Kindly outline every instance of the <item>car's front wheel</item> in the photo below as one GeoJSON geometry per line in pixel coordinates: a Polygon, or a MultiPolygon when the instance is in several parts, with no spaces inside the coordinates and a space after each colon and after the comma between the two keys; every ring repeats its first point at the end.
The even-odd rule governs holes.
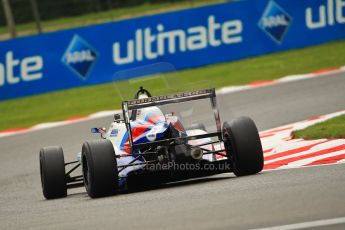
{"type": "Polygon", "coordinates": [[[261,143],[258,131],[254,121],[247,117],[240,117],[233,120],[229,123],[224,121],[223,128],[223,138],[227,156],[232,166],[233,173],[237,176],[242,176],[246,175],[255,174],[263,170],[263,152],[261,143]]]}
{"type": "Polygon", "coordinates": [[[118,187],[118,171],[116,157],[113,145],[109,140],[95,140],[95,141],[84,142],[82,149],[82,167],[85,187],[88,194],[91,198],[94,198],[112,195],[116,194],[118,187]]]}
{"type": "Polygon", "coordinates": [[[67,187],[65,171],[65,166],[63,150],[60,146],[53,146],[49,147],[45,147],[41,149],[39,154],[40,164],[40,171],[42,188],[44,197],[47,199],[59,198],[67,196],[67,187]]]}

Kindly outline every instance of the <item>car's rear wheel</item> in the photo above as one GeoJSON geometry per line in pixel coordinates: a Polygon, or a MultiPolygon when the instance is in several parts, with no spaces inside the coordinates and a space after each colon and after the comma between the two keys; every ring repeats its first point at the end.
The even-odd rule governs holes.
{"type": "Polygon", "coordinates": [[[51,199],[65,197],[67,196],[67,187],[65,171],[65,166],[63,150],[60,146],[53,146],[49,147],[45,147],[40,150],[39,159],[40,157],[40,171],[43,194],[46,199],[51,199]]]}
{"type": "Polygon", "coordinates": [[[82,152],[82,167],[85,187],[88,194],[91,198],[94,198],[112,195],[116,194],[118,187],[118,171],[115,153],[114,148],[112,144],[109,140],[97,140],[83,143],[82,152]]]}
{"type": "Polygon", "coordinates": [[[259,172],[263,169],[263,154],[262,147],[258,131],[254,121],[247,117],[240,117],[231,121],[230,123],[224,122],[223,127],[223,138],[227,156],[232,166],[233,173],[237,176],[242,176],[246,175],[255,174],[259,172]]]}

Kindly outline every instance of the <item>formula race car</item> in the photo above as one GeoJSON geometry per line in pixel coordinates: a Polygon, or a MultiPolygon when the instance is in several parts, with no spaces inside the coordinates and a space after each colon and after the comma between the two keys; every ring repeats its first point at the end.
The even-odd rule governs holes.
{"type": "Polygon", "coordinates": [[[77,161],[65,163],[63,149],[59,146],[43,147],[39,152],[40,164],[40,171],[43,193],[46,199],[58,198],[67,196],[67,189],[76,187],[85,186],[88,195],[93,198],[112,195],[132,187],[137,187],[150,182],[155,183],[163,183],[219,173],[232,172],[237,176],[255,174],[263,170],[263,153],[260,138],[255,124],[249,117],[241,117],[228,122],[224,122],[222,127],[217,106],[215,89],[206,89],[160,96],[152,96],[149,91],[140,87],[133,100],[122,101],[122,114],[114,114],[114,120],[107,131],[105,128],[92,128],[91,132],[101,134],[101,139],[84,142],[82,151],[77,154],[77,161]],[[210,101],[215,121],[216,132],[207,132],[203,124],[193,124],[188,128],[184,126],[180,117],[172,113],[166,113],[160,108],[170,104],[177,104],[202,99],[210,101]],[[80,166],[83,174],[72,176],[80,166]]]}

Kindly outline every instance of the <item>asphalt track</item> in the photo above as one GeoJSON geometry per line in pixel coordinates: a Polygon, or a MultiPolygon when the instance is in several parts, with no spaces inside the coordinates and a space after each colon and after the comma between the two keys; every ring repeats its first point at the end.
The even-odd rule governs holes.
{"type": "MultiPolygon", "coordinates": [[[[54,145],[62,145],[65,151],[67,161],[75,159],[74,153],[80,151],[82,142],[96,137],[89,134],[90,126],[107,126],[112,119],[109,117],[70,125],[2,138],[0,140],[0,229],[163,229],[248,229],[284,225],[317,220],[345,217],[345,164],[263,172],[258,175],[237,178],[230,173],[157,187],[147,190],[98,199],[90,199],[83,188],[71,190],[68,198],[49,201],[44,200],[41,191],[38,160],[38,152],[41,146],[54,145]]],[[[235,116],[246,115],[252,117],[256,122],[260,130],[264,130],[304,119],[345,109],[345,74],[332,74],[323,77],[275,85],[223,95],[219,97],[222,120],[228,120],[235,116]]],[[[317,228],[345,229],[345,223],[317,228]]],[[[203,120],[203,106],[194,108],[200,114],[198,119],[203,120]]]]}

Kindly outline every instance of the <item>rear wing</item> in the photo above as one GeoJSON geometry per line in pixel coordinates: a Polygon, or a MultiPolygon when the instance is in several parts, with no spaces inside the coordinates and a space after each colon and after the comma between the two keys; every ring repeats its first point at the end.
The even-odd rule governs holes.
{"type": "Polygon", "coordinates": [[[211,106],[213,111],[217,129],[217,133],[221,133],[221,128],[219,111],[217,106],[215,88],[209,88],[211,89],[206,89],[184,92],[167,95],[156,96],[140,99],[136,99],[122,102],[123,115],[124,119],[129,135],[129,141],[132,150],[133,145],[133,141],[130,120],[129,111],[147,107],[163,105],[168,104],[184,102],[210,98],[211,106]]]}
{"type": "Polygon", "coordinates": [[[125,101],[122,103],[126,103],[129,110],[133,110],[148,107],[167,104],[183,102],[187,101],[196,100],[207,98],[211,98],[216,97],[215,93],[215,89],[202,89],[204,90],[199,90],[166,95],[156,96],[140,99],[125,101]]]}

